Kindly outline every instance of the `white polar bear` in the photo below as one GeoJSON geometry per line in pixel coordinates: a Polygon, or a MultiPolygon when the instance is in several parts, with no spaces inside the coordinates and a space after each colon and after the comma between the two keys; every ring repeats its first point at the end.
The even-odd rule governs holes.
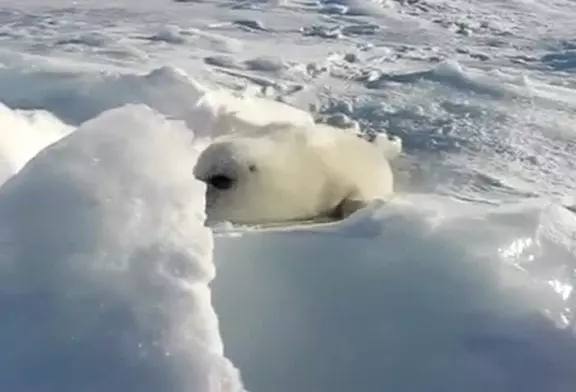
{"type": "MultiPolygon", "coordinates": [[[[343,218],[375,199],[388,200],[393,194],[393,174],[388,161],[401,151],[401,142],[400,138],[390,139],[384,134],[370,142],[352,132],[322,124],[301,125],[274,123],[263,126],[257,126],[238,120],[234,125],[235,131],[217,138],[202,152],[194,169],[194,176],[207,184],[206,197],[206,212],[208,221],[226,221],[237,224],[267,224],[328,218],[343,218]]],[[[228,121],[234,121],[232,116],[228,121]]]]}

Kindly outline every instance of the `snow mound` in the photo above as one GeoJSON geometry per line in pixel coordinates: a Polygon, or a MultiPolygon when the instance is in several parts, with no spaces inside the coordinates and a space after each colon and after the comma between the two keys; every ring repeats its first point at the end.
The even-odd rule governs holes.
{"type": "Polygon", "coordinates": [[[0,69],[0,100],[12,107],[27,109],[43,108],[53,113],[59,118],[71,124],[80,124],[107,110],[129,104],[144,104],[168,117],[185,121],[189,128],[194,129],[198,137],[206,137],[219,132],[216,123],[220,111],[241,111],[243,118],[258,124],[266,124],[272,121],[289,121],[295,123],[312,123],[313,119],[309,113],[288,105],[255,95],[249,92],[237,93],[203,84],[180,69],[172,66],[162,66],[144,74],[113,72],[86,72],[74,73],[63,70],[40,71],[8,67],[0,69]]]}
{"type": "Polygon", "coordinates": [[[377,204],[337,225],[258,230],[220,228],[215,245],[215,261],[218,271],[212,290],[227,354],[240,369],[247,389],[254,391],[378,392],[383,391],[412,391],[479,392],[550,391],[567,392],[575,388],[576,341],[572,333],[574,304],[572,271],[576,262],[571,240],[576,232],[576,215],[559,205],[540,200],[499,207],[475,205],[437,196],[412,194],[387,205],[377,204]]]}
{"type": "Polygon", "coordinates": [[[208,285],[215,273],[211,259],[212,235],[203,225],[204,186],[190,175],[198,153],[192,133],[180,123],[167,121],[154,111],[138,104],[109,111],[83,125],[76,131],[41,152],[0,189],[0,287],[3,316],[0,325],[0,389],[10,391],[76,391],[89,389],[96,391],[208,391],[229,392],[242,390],[239,374],[225,358],[208,285]]]}

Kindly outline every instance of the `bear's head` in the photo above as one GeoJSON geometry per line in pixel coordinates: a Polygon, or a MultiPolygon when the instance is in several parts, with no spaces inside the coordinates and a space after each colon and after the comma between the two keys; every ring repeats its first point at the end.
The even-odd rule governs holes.
{"type": "Polygon", "coordinates": [[[234,134],[218,139],[202,152],[194,169],[194,174],[196,178],[206,183],[206,213],[209,221],[227,221],[239,224],[255,224],[307,219],[317,216],[320,208],[326,203],[322,199],[330,190],[329,179],[306,135],[285,127],[279,127],[272,129],[264,129],[251,133],[234,134]]]}

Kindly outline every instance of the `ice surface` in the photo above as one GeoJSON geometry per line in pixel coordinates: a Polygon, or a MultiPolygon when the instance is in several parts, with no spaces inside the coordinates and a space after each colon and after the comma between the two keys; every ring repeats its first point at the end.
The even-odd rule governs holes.
{"type": "Polygon", "coordinates": [[[192,178],[191,169],[197,155],[192,133],[180,124],[167,122],[156,112],[142,106],[130,106],[110,111],[86,123],[78,130],[41,152],[3,186],[0,195],[0,227],[2,250],[0,261],[0,286],[3,320],[0,324],[0,387],[5,391],[127,391],[242,391],[237,372],[225,358],[208,285],[214,276],[211,233],[203,225],[203,185],[192,178]]]}

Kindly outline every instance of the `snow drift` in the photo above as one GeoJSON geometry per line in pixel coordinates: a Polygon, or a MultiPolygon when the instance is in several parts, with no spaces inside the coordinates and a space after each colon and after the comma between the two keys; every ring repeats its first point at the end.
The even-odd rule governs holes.
{"type": "Polygon", "coordinates": [[[142,106],[129,106],[110,111],[86,123],[76,131],[40,153],[2,187],[0,193],[0,300],[3,316],[0,325],[0,389],[10,391],[183,391],[242,391],[238,373],[225,358],[208,285],[214,276],[211,233],[203,225],[203,185],[190,176],[196,157],[193,134],[181,124],[167,121],[155,111],[142,106]]]}
{"type": "Polygon", "coordinates": [[[240,369],[247,390],[284,392],[293,391],[421,391],[480,392],[547,391],[570,392],[576,384],[576,341],[572,335],[574,299],[572,294],[574,259],[572,238],[576,232],[576,215],[559,205],[540,200],[500,207],[475,205],[432,195],[404,195],[403,200],[387,205],[377,205],[336,226],[269,231],[228,229],[219,231],[215,244],[215,261],[218,271],[212,290],[227,354],[240,369]]]}

